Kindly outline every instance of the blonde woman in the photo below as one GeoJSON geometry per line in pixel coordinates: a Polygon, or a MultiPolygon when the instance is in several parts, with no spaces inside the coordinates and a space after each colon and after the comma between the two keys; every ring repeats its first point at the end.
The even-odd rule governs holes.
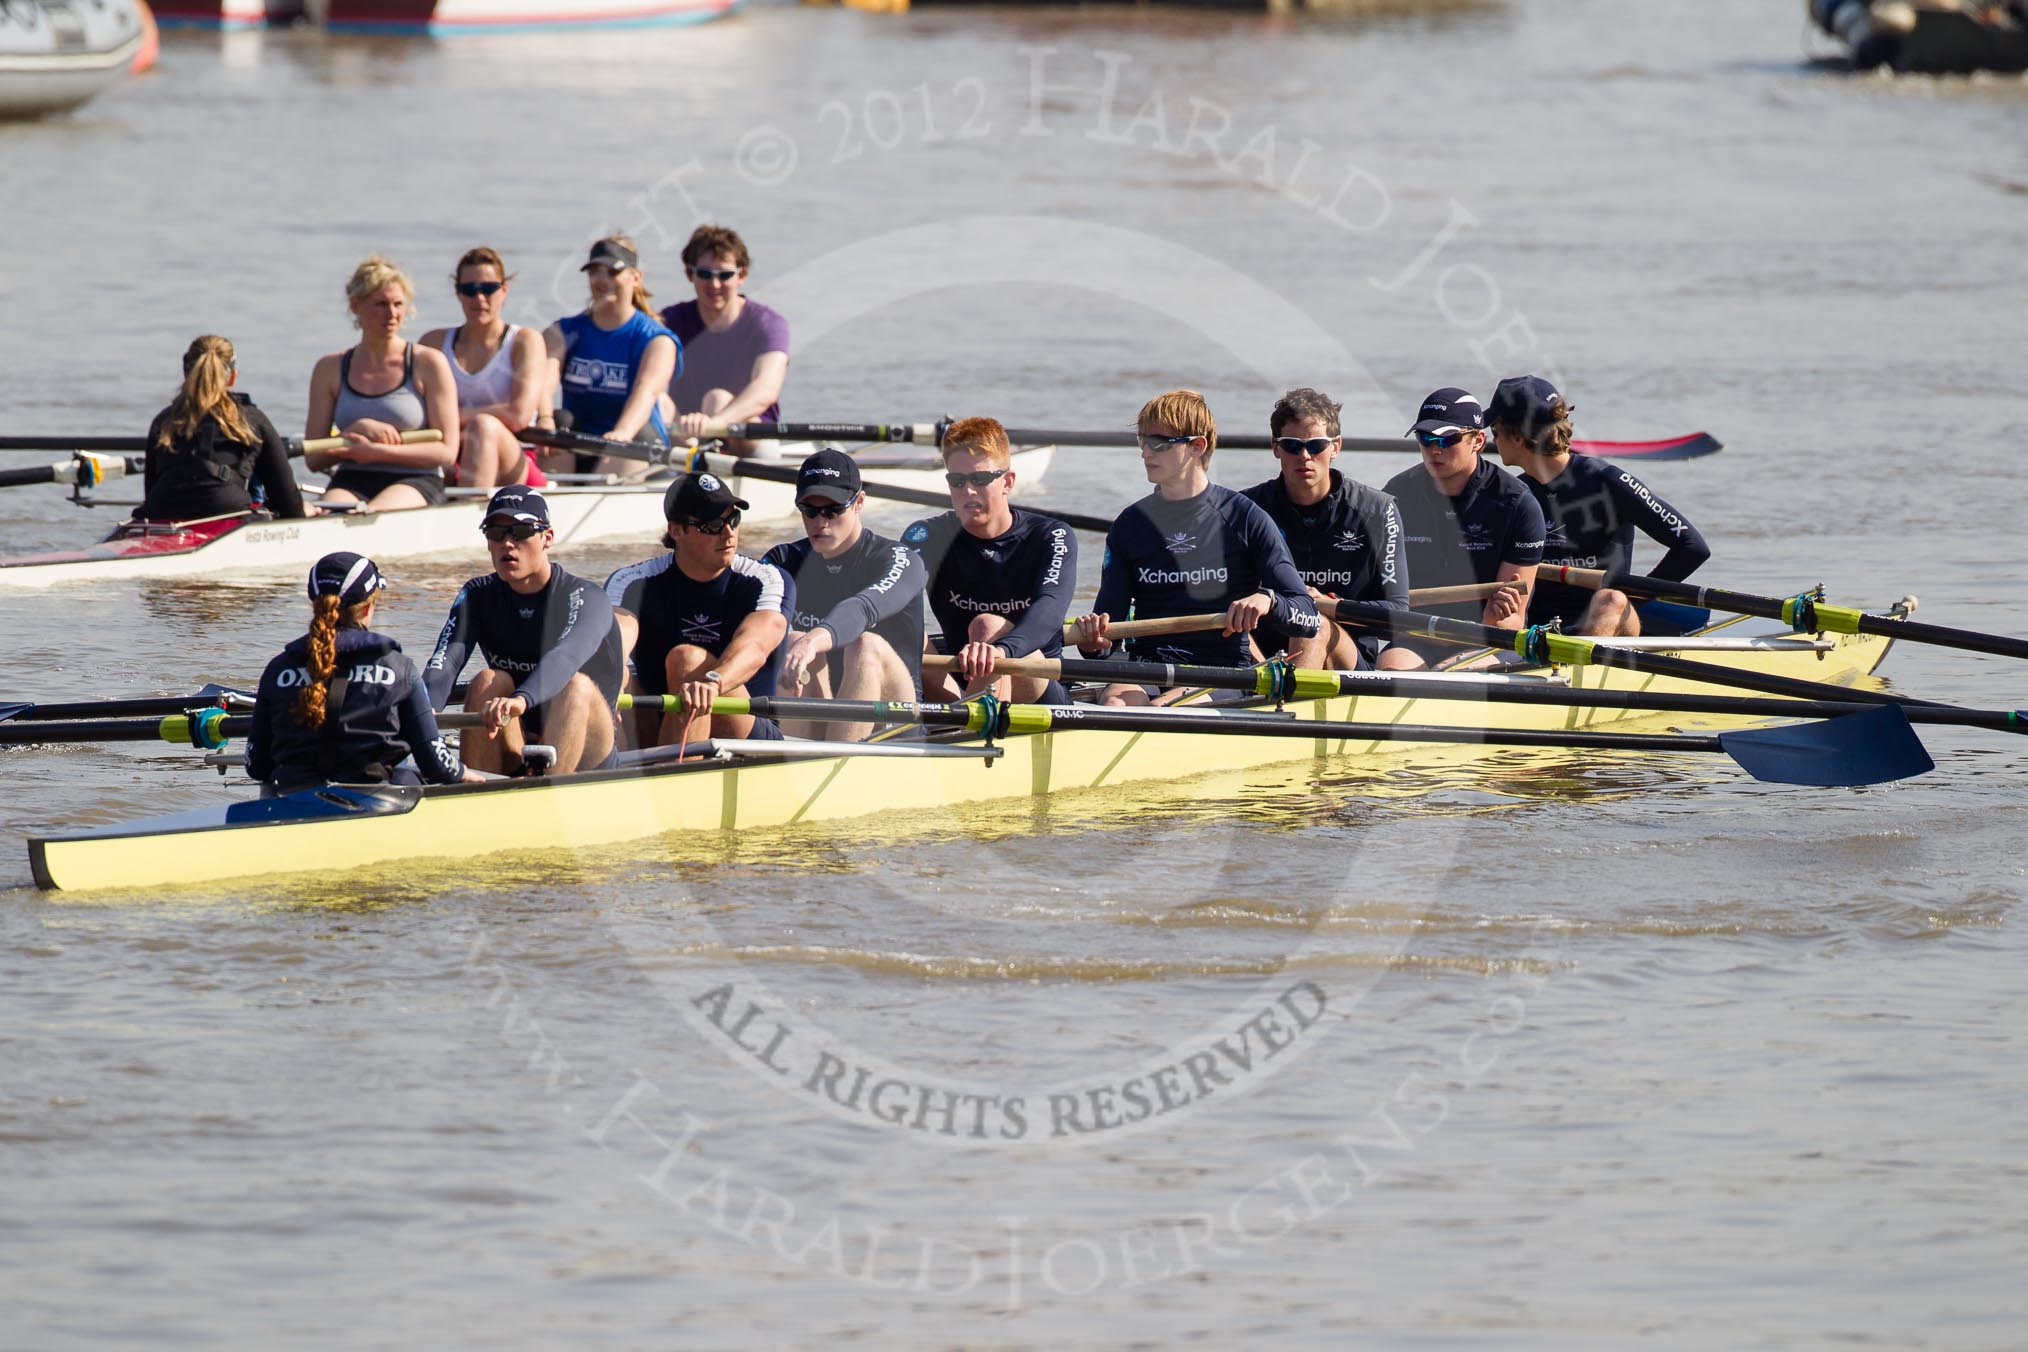
{"type": "MultiPolygon", "coordinates": [[[[655,314],[632,241],[623,235],[597,240],[581,270],[587,275],[590,303],[583,312],[556,320],[543,334],[547,353],[556,370],[562,406],[574,431],[619,441],[642,441],[665,449],[670,443],[674,405],[666,391],[680,370],[681,345],[655,314]]],[[[613,473],[639,469],[640,465],[613,457],[578,456],[578,472],[613,473]]]]}
{"type": "Polygon", "coordinates": [[[186,522],[247,512],[254,504],[252,488],[258,484],[267,510],[283,518],[302,518],[306,513],[283,439],[268,418],[247,396],[232,392],[237,379],[234,347],[224,336],[203,335],[193,341],[183,356],[184,384],[172,403],[155,417],[148,430],[143,501],[133,513],[134,520],[186,522]]]}
{"type": "Polygon", "coordinates": [[[481,245],[467,251],[457,262],[452,279],[464,321],[457,326],[429,330],[418,340],[423,347],[441,350],[447,359],[456,390],[459,415],[459,454],[454,479],[462,487],[482,488],[525,483],[541,487],[546,481],[516,434],[538,421],[547,406],[548,370],[542,336],[533,329],[506,323],[504,315],[512,280],[498,251],[481,245]]]}
{"type": "Polygon", "coordinates": [[[310,381],[307,437],[344,436],[345,446],[305,457],[310,469],[332,473],[321,500],[324,505],[363,503],[371,510],[400,510],[446,502],[443,474],[458,460],[459,429],[456,387],[444,353],[403,340],[399,333],[413,305],[414,289],[407,276],[388,260],[373,254],[357,266],[346,287],[348,305],[361,335],[357,346],[319,358],[310,381]],[[425,428],[441,430],[442,442],[403,445],[400,433],[425,428]]]}

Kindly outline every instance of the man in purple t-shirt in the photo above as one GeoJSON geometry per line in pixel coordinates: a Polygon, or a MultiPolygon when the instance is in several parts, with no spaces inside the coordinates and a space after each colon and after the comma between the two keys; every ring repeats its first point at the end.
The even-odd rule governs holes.
{"type": "MultiPolygon", "coordinates": [[[[779,399],[789,360],[790,338],[787,320],[772,309],[740,294],[751,261],[747,246],[731,228],[708,224],[697,227],[681,254],[697,298],[664,308],[660,317],[681,341],[684,360],[669,389],[678,411],[675,427],[679,436],[697,440],[711,424],[780,420],[779,399]]],[[[735,440],[726,444],[729,452],[740,455],[774,451],[774,445],[735,440]]]]}

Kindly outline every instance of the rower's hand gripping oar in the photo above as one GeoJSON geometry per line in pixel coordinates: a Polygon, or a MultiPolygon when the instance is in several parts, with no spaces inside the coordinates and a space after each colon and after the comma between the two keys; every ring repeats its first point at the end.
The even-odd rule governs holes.
{"type": "Polygon", "coordinates": [[[2014,658],[2028,658],[2028,640],[1919,622],[1826,604],[1818,588],[1786,599],[1762,596],[1636,575],[1606,573],[1600,570],[1544,565],[1538,577],[1593,589],[1614,588],[1635,596],[1678,601],[1717,610],[1782,620],[1798,632],[1865,634],[2014,658]]]}

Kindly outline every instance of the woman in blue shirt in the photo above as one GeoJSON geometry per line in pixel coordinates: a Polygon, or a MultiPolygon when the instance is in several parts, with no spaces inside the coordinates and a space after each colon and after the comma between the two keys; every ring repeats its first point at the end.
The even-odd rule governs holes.
{"type": "MultiPolygon", "coordinates": [[[[555,365],[562,408],[571,415],[571,427],[579,433],[667,447],[671,441],[669,426],[676,410],[666,391],[681,367],[680,342],[658,319],[642,277],[636,248],[626,236],[614,236],[598,240],[581,270],[587,274],[591,303],[584,311],[555,321],[543,333],[548,356],[555,365]]],[[[642,469],[637,463],[580,454],[575,467],[579,473],[615,473],[642,469]]]]}

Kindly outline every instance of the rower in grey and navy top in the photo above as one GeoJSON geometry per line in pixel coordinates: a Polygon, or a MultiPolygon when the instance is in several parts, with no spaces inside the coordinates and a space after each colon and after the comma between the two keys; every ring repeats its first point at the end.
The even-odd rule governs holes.
{"type": "Polygon", "coordinates": [[[441,737],[424,683],[396,640],[369,630],[341,629],[336,632],[336,670],[327,692],[326,719],[319,729],[297,723],[293,710],[300,690],[308,683],[309,636],[298,637],[270,662],[261,677],[246,746],[248,775],[281,794],[328,783],[380,782],[402,784],[460,782],[463,766],[441,737]],[[413,755],[414,770],[403,765],[413,755]]]}
{"type": "Polygon", "coordinates": [[[1062,653],[1064,624],[1076,581],[1077,544],[1071,528],[1057,519],[1013,506],[1010,529],[989,541],[966,532],[953,511],[911,524],[901,539],[921,556],[929,572],[928,604],[941,629],[941,651],[952,655],[965,644],[969,626],[980,613],[1005,616],[1013,625],[993,644],[1004,656],[1057,658],[1062,653]]]}
{"type": "MultiPolygon", "coordinates": [[[[1635,528],[1665,546],[1666,554],[1645,572],[1650,576],[1672,581],[1684,579],[1710,558],[1711,551],[1696,527],[1628,470],[1589,456],[1572,456],[1563,472],[1546,485],[1524,475],[1520,478],[1539,506],[1548,524],[1542,564],[1598,569],[1625,574],[1631,571],[1635,528]]],[[[1582,617],[1595,591],[1539,578],[1527,617],[1532,625],[1560,618],[1569,625],[1582,617]]]]}
{"type": "Polygon", "coordinates": [[[824,559],[807,539],[782,543],[769,550],[761,561],[781,569],[795,584],[795,603],[790,618],[791,631],[827,629],[834,640],[829,662],[835,682],[839,676],[840,650],[869,631],[887,641],[913,676],[919,693],[925,624],[923,597],[929,574],[920,556],[903,544],[863,528],[856,542],[835,558],[824,559]]]}
{"type": "MultiPolygon", "coordinates": [[[[1280,475],[1245,490],[1244,495],[1262,508],[1281,531],[1299,575],[1308,586],[1334,598],[1372,603],[1399,610],[1409,609],[1409,574],[1399,510],[1392,496],[1351,479],[1332,468],[1328,495],[1315,504],[1304,505],[1293,502],[1280,475]]],[[[1385,640],[1381,635],[1361,636],[1356,639],[1362,656],[1371,665],[1385,640]]],[[[1276,635],[1260,642],[1264,652],[1276,635]]]]}
{"type": "MultiPolygon", "coordinates": [[[[415,344],[405,342],[402,381],[391,390],[372,396],[357,391],[350,382],[350,363],[356,348],[344,351],[339,358],[339,389],[333,412],[333,425],[342,430],[361,419],[374,419],[401,431],[417,431],[428,426],[424,401],[414,382],[415,344]]],[[[442,474],[438,470],[403,466],[346,462],[331,474],[327,487],[347,490],[364,502],[391,486],[405,482],[415,488],[431,505],[447,502],[442,474]]]]}
{"type": "MultiPolygon", "coordinates": [[[[1311,637],[1319,632],[1321,619],[1274,521],[1249,498],[1215,483],[1195,497],[1178,501],[1151,494],[1126,508],[1110,527],[1099,589],[1093,610],[1114,620],[1163,618],[1224,611],[1237,599],[1267,591],[1273,604],[1262,622],[1281,634],[1311,637]]],[[[1247,634],[1224,635],[1212,631],[1140,641],[1148,650],[1129,640],[1129,650],[1165,662],[1231,666],[1251,665],[1253,659],[1247,634]]]]}
{"type": "Polygon", "coordinates": [[[616,701],[624,680],[622,638],[603,587],[552,564],[550,579],[539,592],[523,595],[492,573],[467,580],[454,600],[435,650],[424,667],[432,707],[443,709],[475,646],[488,667],[513,675],[518,680],[513,694],[526,699],[535,727],[540,725],[540,708],[561,693],[572,677],[582,672],[612,704],[616,701]]]}
{"type": "MultiPolygon", "coordinates": [[[[1483,455],[1463,491],[1454,497],[1445,495],[1422,464],[1398,474],[1385,485],[1385,492],[1395,498],[1402,518],[1409,574],[1420,588],[1495,582],[1502,563],[1525,567],[1542,561],[1545,530],[1541,508],[1520,481],[1483,455]]],[[[1486,604],[1477,600],[1425,608],[1427,613],[1478,622],[1486,604]]]]}
{"type": "MultiPolygon", "coordinates": [[[[608,600],[638,617],[639,632],[629,663],[642,694],[667,694],[666,655],[678,645],[693,645],[713,654],[722,653],[743,621],[755,613],[794,614],[796,587],[783,570],[738,554],[716,578],[702,583],[683,572],[672,552],[617,570],[605,583],[608,600]]],[[[744,686],[748,696],[773,696],[776,692],[782,650],[779,644],[744,686]]]]}

